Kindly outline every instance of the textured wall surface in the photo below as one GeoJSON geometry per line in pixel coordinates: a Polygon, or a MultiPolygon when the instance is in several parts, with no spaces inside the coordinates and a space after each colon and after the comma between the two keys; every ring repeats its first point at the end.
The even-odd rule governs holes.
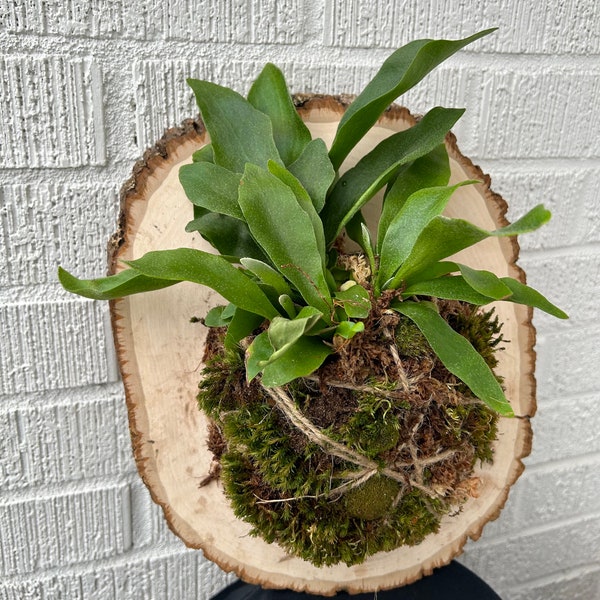
{"type": "Polygon", "coordinates": [[[82,276],[102,275],[105,269],[105,244],[116,223],[119,184],[128,177],[134,160],[168,128],[197,112],[184,77],[207,78],[245,92],[263,63],[271,59],[283,68],[294,91],[356,93],[392,49],[417,37],[461,37],[484,27],[499,26],[499,31],[450,60],[403,101],[418,113],[438,104],[467,107],[467,113],[455,129],[462,149],[493,176],[493,187],[508,200],[514,218],[542,200],[555,214],[551,225],[522,241],[522,260],[530,282],[572,314],[570,322],[558,322],[538,314],[538,397],[534,449],[501,517],[486,527],[482,540],[468,545],[461,560],[490,583],[506,600],[600,599],[600,330],[596,300],[600,285],[600,110],[600,4],[595,0],[549,0],[543,4],[513,0],[440,0],[433,2],[389,0],[0,0],[0,599],[206,599],[232,579],[172,536],[136,473],[130,449],[123,395],[116,368],[106,306],[62,293],[55,276],[58,263],[82,276]]]}

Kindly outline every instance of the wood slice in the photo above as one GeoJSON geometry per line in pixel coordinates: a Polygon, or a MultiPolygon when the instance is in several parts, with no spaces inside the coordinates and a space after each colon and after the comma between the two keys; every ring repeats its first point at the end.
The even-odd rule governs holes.
{"type": "MultiPolygon", "coordinates": [[[[523,470],[521,459],[530,452],[531,432],[529,418],[535,412],[534,351],[535,332],[531,323],[531,309],[514,303],[497,303],[496,310],[504,324],[503,333],[509,342],[499,356],[499,371],[517,418],[500,418],[493,465],[478,467],[475,474],[482,481],[479,496],[468,501],[458,515],[444,517],[439,533],[430,535],[419,545],[375,554],[359,565],[318,568],[301,559],[289,556],[279,546],[248,535],[250,526],[235,517],[218,481],[199,488],[210,467],[212,457],[206,446],[206,417],[198,411],[195,398],[200,374],[206,329],[202,325],[189,323],[192,316],[202,316],[221,300],[212,290],[193,284],[184,283],[158,291],[113,301],[111,309],[116,346],[126,392],[132,442],[138,469],[154,500],[161,505],[170,528],[190,547],[199,549],[226,571],[233,571],[244,580],[271,588],[286,588],[329,596],[342,589],[355,593],[387,589],[408,584],[458,556],[468,538],[478,539],[485,524],[497,517],[508,496],[509,489],[523,470]]],[[[183,232],[194,211],[178,182],[178,167],[191,161],[191,154],[209,140],[200,122],[187,121],[183,128],[171,130],[135,167],[132,178],[123,189],[120,230],[112,241],[112,273],[122,268],[120,261],[139,258],[149,250],[189,247],[211,250],[201,236],[183,232]]],[[[452,169],[451,183],[476,178],[484,183],[457,189],[445,214],[465,218],[489,230],[505,225],[506,203],[489,189],[489,178],[459,152],[452,134],[446,138],[452,169]]],[[[491,238],[460,254],[469,265],[524,280],[523,272],[515,265],[519,249],[515,239],[491,238]]],[[[330,143],[346,105],[339,98],[316,96],[296,97],[300,113],[313,134],[330,143]]],[[[343,171],[386,136],[414,125],[415,120],[406,109],[393,106],[345,161],[343,171]]]]}

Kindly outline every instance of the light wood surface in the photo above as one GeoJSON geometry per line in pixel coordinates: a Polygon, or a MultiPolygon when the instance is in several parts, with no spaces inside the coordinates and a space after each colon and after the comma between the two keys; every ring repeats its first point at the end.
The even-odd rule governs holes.
{"type": "MultiPolygon", "coordinates": [[[[500,418],[494,465],[476,469],[482,483],[480,496],[469,500],[458,515],[444,517],[440,531],[417,546],[374,555],[360,565],[320,568],[288,555],[278,546],[248,535],[249,525],[235,518],[218,481],[200,489],[199,483],[209,470],[211,455],[206,447],[206,418],[197,409],[195,398],[200,373],[205,331],[202,325],[189,323],[192,316],[204,316],[209,308],[219,303],[219,296],[205,287],[183,283],[163,290],[114,301],[111,306],[114,333],[127,400],[133,447],[139,471],[155,501],[162,506],[169,526],[189,547],[197,548],[227,571],[235,571],[242,579],[268,587],[293,589],[330,596],[340,590],[359,592],[387,589],[410,583],[456,557],[469,537],[478,539],[486,522],[497,517],[523,467],[521,459],[530,452],[531,433],[529,418],[535,413],[534,336],[530,309],[511,303],[498,303],[496,309],[504,323],[503,333],[509,342],[499,356],[507,394],[518,418],[500,418]]],[[[136,164],[132,178],[123,189],[121,226],[111,244],[112,273],[122,268],[120,261],[138,258],[150,250],[183,247],[211,249],[197,234],[186,234],[183,227],[192,217],[192,208],[178,182],[178,170],[208,138],[200,124],[187,121],[181,129],[172,130],[136,164]]],[[[457,150],[454,136],[448,135],[447,143],[452,162],[452,182],[475,178],[483,184],[458,188],[445,214],[466,218],[489,230],[505,224],[506,203],[489,189],[489,179],[457,150]]],[[[524,279],[515,263],[519,248],[514,240],[493,237],[462,253],[469,265],[524,279]]],[[[333,97],[303,97],[299,111],[315,136],[331,141],[345,105],[333,97]]],[[[393,107],[342,165],[344,171],[381,139],[414,123],[407,110],[393,107]]]]}

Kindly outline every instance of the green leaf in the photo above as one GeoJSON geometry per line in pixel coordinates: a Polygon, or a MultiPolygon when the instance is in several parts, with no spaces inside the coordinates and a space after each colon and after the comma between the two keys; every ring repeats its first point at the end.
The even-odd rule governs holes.
{"type": "Polygon", "coordinates": [[[270,319],[278,315],[278,311],[274,308],[258,285],[243,274],[241,270],[231,265],[225,258],[194,249],[181,248],[179,249],[149,252],[139,259],[127,262],[133,269],[146,276],[161,279],[176,281],[188,281],[208,286],[238,307],[270,319]]]}
{"type": "Polygon", "coordinates": [[[331,243],[335,240],[345,225],[362,206],[376,194],[394,175],[398,168],[430,152],[444,141],[445,136],[463,113],[464,109],[448,109],[437,107],[427,113],[417,124],[410,128],[392,135],[381,142],[358,162],[356,166],[344,173],[333,188],[321,213],[327,242],[331,243]]]}
{"type": "Polygon", "coordinates": [[[249,91],[248,100],[255,108],[269,116],[272,124],[274,140],[282,160],[287,165],[295,161],[301,154],[305,147],[311,140],[311,134],[297,112],[291,98],[282,72],[273,63],[267,63],[249,91]]]}
{"type": "Polygon", "coordinates": [[[381,247],[378,281],[378,288],[390,278],[391,278],[409,255],[416,241],[429,222],[435,217],[442,213],[455,190],[462,186],[478,182],[472,180],[467,180],[452,186],[435,187],[422,189],[415,192],[409,197],[390,223],[381,247]]]}
{"type": "Polygon", "coordinates": [[[425,269],[419,272],[419,280],[426,281],[430,279],[438,278],[451,273],[455,273],[459,271],[459,267],[456,263],[448,261],[441,261],[432,264],[425,269]]]}
{"type": "Polygon", "coordinates": [[[288,166],[289,171],[295,175],[309,193],[317,212],[321,211],[325,203],[327,193],[335,178],[336,173],[329,159],[327,147],[322,139],[318,138],[306,145],[302,153],[297,160],[288,166]]]}
{"type": "Polygon", "coordinates": [[[190,232],[198,231],[220,254],[238,258],[247,257],[259,260],[267,260],[264,253],[254,240],[246,223],[226,215],[210,212],[199,207],[194,207],[200,215],[186,225],[185,231],[190,232]]]}
{"type": "Polygon", "coordinates": [[[377,267],[370,232],[366,224],[361,211],[358,211],[346,225],[346,230],[348,237],[360,246],[368,260],[371,273],[373,278],[375,278],[377,267]]]}
{"type": "Polygon", "coordinates": [[[465,383],[475,395],[491,408],[504,416],[514,416],[513,411],[497,379],[482,357],[464,337],[452,329],[448,324],[436,311],[421,303],[409,302],[403,302],[392,305],[393,309],[410,318],[421,331],[433,350],[447,369],[465,383]]]}
{"type": "Polygon", "coordinates": [[[379,254],[387,230],[391,222],[403,207],[407,199],[418,190],[442,186],[446,186],[449,181],[450,173],[449,159],[444,142],[427,154],[417,159],[402,170],[386,193],[378,226],[378,232],[377,236],[378,242],[377,246],[379,254]]]}
{"type": "Polygon", "coordinates": [[[241,175],[232,172],[224,168],[209,162],[198,162],[182,166],[179,170],[179,180],[188,198],[194,205],[202,207],[212,212],[228,215],[243,221],[243,215],[237,201],[238,191],[241,175]]]}
{"type": "Polygon", "coordinates": [[[290,288],[283,276],[269,265],[262,261],[251,258],[241,258],[240,263],[260,279],[265,284],[272,287],[279,295],[283,294],[288,295],[292,293],[290,288]]]}
{"type": "Polygon", "coordinates": [[[214,163],[236,173],[242,173],[246,162],[266,167],[268,160],[281,160],[273,138],[273,131],[270,118],[255,108],[237,92],[210,82],[192,79],[187,79],[188,83],[194,92],[204,123],[210,135],[214,157],[214,163]]]}
{"type": "Polygon", "coordinates": [[[551,212],[545,208],[541,203],[532,209],[522,217],[513,223],[500,229],[491,232],[491,236],[513,236],[531,232],[534,231],[549,221],[551,217],[551,212]]]}
{"type": "Polygon", "coordinates": [[[275,317],[271,322],[268,330],[269,340],[275,352],[270,359],[282,353],[293,344],[301,337],[309,332],[322,317],[322,313],[312,307],[304,307],[295,319],[287,319],[283,317],[275,317]]]}
{"type": "Polygon", "coordinates": [[[355,335],[364,331],[365,327],[363,321],[354,322],[350,321],[342,321],[337,327],[334,334],[346,339],[352,339],[355,335]]]}
{"type": "Polygon", "coordinates": [[[441,216],[434,217],[424,229],[416,241],[409,255],[392,280],[386,283],[386,288],[397,289],[405,282],[409,285],[421,279],[419,275],[421,271],[425,271],[440,260],[473,245],[482,240],[491,237],[513,236],[535,230],[548,221],[551,213],[539,204],[520,219],[508,226],[492,231],[486,231],[473,224],[461,219],[452,219],[441,216]]]}
{"type": "Polygon", "coordinates": [[[499,278],[494,274],[486,270],[476,270],[462,264],[458,264],[461,273],[465,281],[476,291],[495,300],[509,299],[508,297],[512,295],[511,289],[499,278]]]}
{"type": "Polygon", "coordinates": [[[506,300],[537,308],[551,315],[561,319],[569,319],[567,314],[549,301],[540,293],[534,289],[529,287],[510,277],[504,277],[500,280],[512,291],[512,296],[506,300]]]}
{"type": "Polygon", "coordinates": [[[236,311],[238,307],[234,304],[233,303],[229,303],[229,304],[225,306],[221,314],[222,319],[228,322],[230,322],[235,314],[236,311]]]}
{"type": "Polygon", "coordinates": [[[210,162],[210,163],[214,162],[214,156],[212,146],[210,142],[193,153],[192,158],[192,162],[210,162]]]}
{"type": "Polygon", "coordinates": [[[239,203],[253,236],[265,251],[275,266],[299,291],[307,303],[328,315],[331,309],[331,299],[324,272],[323,262],[311,220],[299,204],[292,190],[272,174],[248,163],[240,186],[239,203]]]}
{"type": "Polygon", "coordinates": [[[490,33],[496,29],[488,29],[461,40],[452,41],[444,40],[416,40],[395,51],[383,64],[373,79],[346,111],[340,123],[330,151],[330,158],[337,171],[345,158],[356,144],[375,123],[383,111],[399,96],[414,86],[439,64],[466,45],[490,33]]]}
{"type": "Polygon", "coordinates": [[[208,311],[204,319],[204,325],[208,327],[222,327],[227,326],[230,321],[230,319],[223,318],[223,313],[226,306],[216,306],[208,311]]]}
{"type": "Polygon", "coordinates": [[[335,303],[341,305],[349,318],[355,318],[364,319],[368,317],[371,309],[371,301],[368,291],[363,287],[356,283],[335,293],[335,303]]]}
{"type": "Polygon", "coordinates": [[[310,375],[320,367],[333,350],[318,337],[309,337],[303,336],[276,360],[264,367],[261,381],[265,387],[275,387],[283,385],[297,378],[310,375]]]}
{"type": "MultiPolygon", "coordinates": [[[[501,300],[529,306],[539,309],[561,319],[567,319],[568,315],[549,301],[535,289],[529,287],[510,277],[497,278],[494,276],[510,294],[497,298],[491,297],[475,290],[463,276],[441,277],[430,280],[419,281],[406,288],[402,293],[403,299],[412,296],[430,296],[438,298],[464,301],[476,305],[484,305],[496,300],[501,300]]],[[[460,266],[464,269],[464,265],[460,266]]]]}
{"type": "Polygon", "coordinates": [[[292,319],[296,317],[297,313],[296,307],[290,296],[287,294],[281,294],[278,299],[279,303],[285,311],[287,313],[288,317],[292,319]]]}
{"type": "Polygon", "coordinates": [[[262,371],[264,363],[266,363],[274,351],[269,340],[267,331],[265,331],[256,336],[246,351],[246,359],[245,363],[246,373],[246,378],[249,383],[251,381],[262,371]]]}
{"type": "Polygon", "coordinates": [[[225,348],[232,349],[236,348],[241,340],[248,336],[261,325],[264,319],[262,316],[255,313],[246,311],[237,306],[234,314],[228,325],[227,332],[224,341],[225,348]]]}
{"type": "Polygon", "coordinates": [[[157,290],[174,285],[178,281],[168,281],[164,279],[149,277],[133,270],[125,270],[111,276],[89,280],[79,279],[59,266],[58,271],[58,278],[65,290],[87,298],[99,300],[110,300],[144,292],[157,290]]]}
{"type": "Polygon", "coordinates": [[[289,171],[285,168],[269,160],[268,167],[269,171],[292,190],[299,204],[310,219],[313,226],[316,242],[324,264],[326,260],[326,248],[322,222],[318,214],[308,193],[297,178],[289,171]]]}
{"type": "Polygon", "coordinates": [[[255,338],[246,352],[246,377],[249,382],[262,371],[262,384],[268,387],[272,387],[284,385],[297,378],[309,375],[319,368],[327,357],[334,351],[318,337],[301,337],[274,361],[268,362],[274,351],[268,336],[268,332],[263,332],[255,338]]]}
{"type": "Polygon", "coordinates": [[[449,277],[440,277],[435,279],[416,282],[405,289],[402,293],[402,298],[408,298],[412,296],[429,296],[442,299],[465,301],[475,305],[481,306],[490,303],[493,299],[474,290],[465,280],[462,276],[451,276],[449,277]]]}

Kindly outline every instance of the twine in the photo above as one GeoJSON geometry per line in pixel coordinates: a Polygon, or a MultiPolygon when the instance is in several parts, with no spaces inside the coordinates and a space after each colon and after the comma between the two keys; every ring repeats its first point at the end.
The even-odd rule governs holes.
{"type": "MultiPolygon", "coordinates": [[[[270,396],[292,425],[304,434],[308,440],[319,446],[324,452],[357,466],[359,470],[346,475],[346,482],[328,492],[329,496],[346,493],[351,490],[362,485],[377,473],[381,474],[400,483],[404,486],[409,485],[422,491],[432,498],[445,496],[424,484],[422,475],[424,467],[452,457],[457,452],[449,451],[423,459],[417,458],[417,449],[413,444],[409,444],[412,459],[412,463],[396,463],[394,467],[414,467],[416,472],[417,480],[411,478],[404,472],[398,471],[388,467],[382,469],[378,463],[341,443],[332,439],[310,421],[298,408],[295,402],[285,391],[282,387],[267,388],[263,386],[266,393],[270,396]]],[[[422,420],[413,427],[413,435],[417,431],[421,424],[422,420]]],[[[286,498],[272,502],[297,500],[301,498],[286,498]]]]}

